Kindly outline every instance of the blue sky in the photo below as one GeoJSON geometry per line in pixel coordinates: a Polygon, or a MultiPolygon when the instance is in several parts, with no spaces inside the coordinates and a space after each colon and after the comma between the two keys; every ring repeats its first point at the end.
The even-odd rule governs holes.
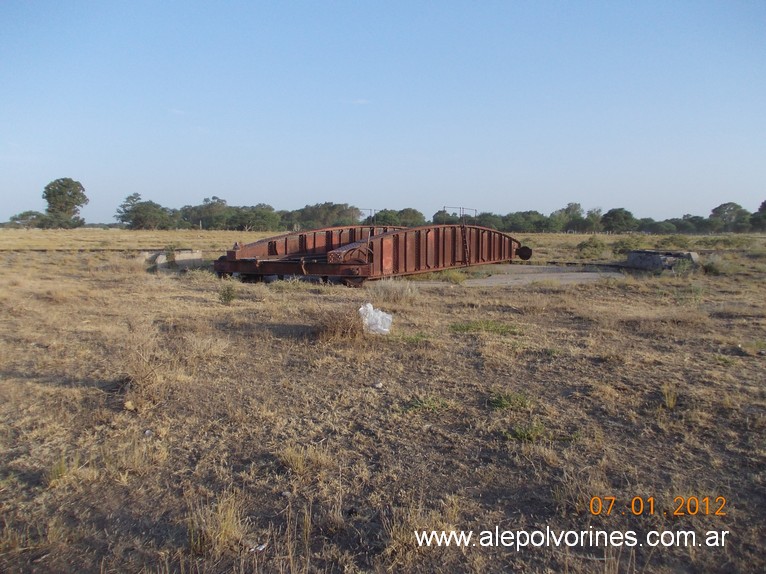
{"type": "Polygon", "coordinates": [[[284,210],[329,200],[374,209],[415,207],[429,216],[446,204],[503,214],[527,209],[547,213],[575,201],[588,208],[626,207],[639,217],[668,218],[688,213],[706,215],[718,204],[734,200],[753,212],[766,198],[766,1],[523,2],[411,1],[258,2],[28,1],[4,0],[0,10],[0,221],[27,209],[44,210],[43,187],[55,178],[70,177],[82,183],[91,202],[81,211],[87,222],[113,222],[114,211],[126,196],[134,192],[170,208],[199,203],[215,194],[235,206],[267,203],[284,210]]]}

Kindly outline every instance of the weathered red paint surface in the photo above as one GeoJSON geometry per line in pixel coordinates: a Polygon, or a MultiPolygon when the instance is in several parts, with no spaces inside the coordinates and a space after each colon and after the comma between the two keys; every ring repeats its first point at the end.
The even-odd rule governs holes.
{"type": "Polygon", "coordinates": [[[342,278],[357,283],[365,280],[408,275],[476,265],[511,262],[518,259],[527,260],[532,251],[507,234],[483,227],[468,225],[428,225],[411,228],[368,226],[338,227],[290,233],[241,246],[237,244],[213,265],[219,275],[238,273],[243,277],[256,280],[267,275],[311,275],[342,278]]]}

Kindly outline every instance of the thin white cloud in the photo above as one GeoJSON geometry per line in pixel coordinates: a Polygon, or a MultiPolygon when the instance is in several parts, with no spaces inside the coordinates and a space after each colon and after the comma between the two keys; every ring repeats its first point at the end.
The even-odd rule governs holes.
{"type": "Polygon", "coordinates": [[[176,115],[185,115],[186,112],[183,110],[176,108],[170,108],[169,111],[171,114],[176,115]]]}

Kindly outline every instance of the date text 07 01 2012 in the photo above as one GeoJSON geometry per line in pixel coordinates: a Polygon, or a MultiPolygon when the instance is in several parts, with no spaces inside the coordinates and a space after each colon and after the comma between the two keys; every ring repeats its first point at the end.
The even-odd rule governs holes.
{"type": "Polygon", "coordinates": [[[595,496],[590,499],[589,512],[595,516],[609,516],[613,514],[631,514],[635,516],[660,514],[664,515],[679,516],[699,515],[726,516],[726,498],[722,496],[712,497],[706,496],[702,497],[692,496],[687,497],[678,496],[673,499],[673,507],[669,509],[656,508],[654,497],[644,497],[636,496],[631,499],[629,503],[623,503],[617,502],[617,498],[612,496],[595,496]]]}

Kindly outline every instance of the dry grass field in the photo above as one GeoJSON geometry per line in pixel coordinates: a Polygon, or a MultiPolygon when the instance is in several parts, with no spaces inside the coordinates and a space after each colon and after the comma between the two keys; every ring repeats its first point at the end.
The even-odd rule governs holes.
{"type": "Polygon", "coordinates": [[[536,250],[532,260],[610,260],[627,239],[641,246],[688,246],[703,250],[707,272],[639,276],[572,286],[544,279],[523,289],[395,281],[371,283],[360,289],[285,280],[267,285],[219,281],[208,270],[153,274],[130,253],[88,250],[180,247],[201,248],[213,258],[244,235],[228,232],[0,231],[0,572],[605,572],[766,572],[766,237],[625,238],[600,236],[603,245],[577,247],[587,236],[520,236],[536,250]],[[648,531],[729,531],[723,547],[488,547],[417,547],[414,530],[493,530],[634,530],[640,538],[648,531]],[[356,311],[366,301],[394,315],[392,333],[382,337],[362,333],[356,311]],[[684,516],[673,516],[678,497],[709,499],[709,509],[683,506],[684,516]],[[593,496],[617,498],[611,515],[591,513],[593,496]],[[634,517],[629,505],[636,496],[655,505],[634,517]]]}

